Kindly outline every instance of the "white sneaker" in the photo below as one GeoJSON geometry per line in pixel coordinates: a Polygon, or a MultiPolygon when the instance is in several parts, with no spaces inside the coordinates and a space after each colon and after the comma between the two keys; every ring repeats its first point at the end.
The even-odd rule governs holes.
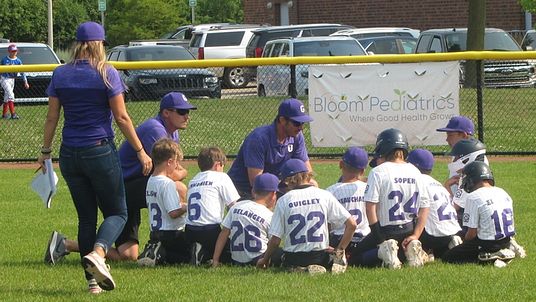
{"type": "Polygon", "coordinates": [[[93,278],[89,280],[88,281],[88,292],[91,294],[99,294],[103,292],[103,291],[97,283],[97,281],[93,278]]]}
{"type": "Polygon", "coordinates": [[[484,262],[493,261],[498,259],[504,261],[510,260],[516,257],[515,253],[511,250],[507,248],[500,250],[496,252],[490,253],[485,252],[479,253],[478,258],[479,260],[484,262]]]}
{"type": "Polygon", "coordinates": [[[344,250],[337,250],[334,255],[333,263],[331,271],[332,274],[341,274],[345,272],[347,268],[347,261],[346,257],[345,252],[344,250]]]}
{"type": "Polygon", "coordinates": [[[494,266],[498,268],[502,268],[507,266],[508,263],[500,259],[496,259],[494,262],[494,266]]]}
{"type": "Polygon", "coordinates": [[[383,266],[392,269],[401,269],[401,263],[397,255],[398,251],[398,245],[397,241],[393,239],[389,239],[379,244],[378,254],[378,258],[383,261],[383,266]]]}
{"type": "Polygon", "coordinates": [[[412,240],[407,246],[405,253],[408,263],[409,267],[422,267],[426,261],[427,263],[428,261],[428,254],[427,254],[423,251],[421,242],[418,240],[412,240]]]}
{"type": "Polygon", "coordinates": [[[96,281],[99,286],[104,290],[113,290],[115,287],[115,283],[109,271],[109,267],[105,264],[105,259],[97,254],[95,251],[94,251],[83,257],[82,261],[86,272],[92,276],[96,281]]]}
{"type": "Polygon", "coordinates": [[[143,252],[139,255],[137,261],[138,265],[143,266],[153,267],[160,263],[160,259],[161,257],[160,253],[161,243],[159,240],[158,242],[148,243],[146,245],[143,252]]]}
{"type": "Polygon", "coordinates": [[[456,235],[453,235],[448,245],[448,249],[451,249],[456,246],[457,246],[464,242],[463,241],[460,236],[456,235]]]}
{"type": "Polygon", "coordinates": [[[314,265],[308,265],[307,267],[307,271],[309,274],[310,275],[316,275],[325,274],[327,271],[325,267],[321,265],[317,265],[313,264],[314,265]]]}
{"type": "Polygon", "coordinates": [[[524,246],[519,245],[515,239],[515,238],[512,237],[510,240],[510,244],[509,249],[513,251],[515,253],[516,257],[523,258],[527,257],[526,256],[526,253],[524,248],[522,247],[524,246]]]}

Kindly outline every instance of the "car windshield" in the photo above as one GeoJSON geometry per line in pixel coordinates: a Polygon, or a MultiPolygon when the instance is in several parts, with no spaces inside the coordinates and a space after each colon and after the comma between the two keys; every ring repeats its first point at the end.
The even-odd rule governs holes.
{"type": "MultiPolygon", "coordinates": [[[[45,46],[39,47],[25,47],[19,46],[17,56],[22,60],[23,64],[29,64],[27,65],[36,64],[58,64],[60,63],[57,58],[51,50],[51,49],[45,46]]],[[[4,47],[0,49],[0,53],[7,53],[7,49],[8,48],[4,47]]]]}
{"type": "MultiPolygon", "coordinates": [[[[484,44],[484,50],[511,51],[521,51],[519,46],[508,33],[504,32],[489,32],[485,33],[484,44]]],[[[447,49],[449,52],[462,51],[466,51],[467,49],[466,41],[467,37],[467,32],[458,32],[446,36],[447,49]]]]}
{"type": "Polygon", "coordinates": [[[523,46],[525,47],[529,46],[532,47],[532,50],[536,50],[536,33],[527,33],[527,34],[524,40],[523,41],[523,46]]]}
{"type": "Polygon", "coordinates": [[[185,60],[193,60],[195,59],[190,52],[183,48],[179,47],[140,47],[133,49],[129,49],[126,56],[127,61],[162,61],[185,60]]]}
{"type": "Polygon", "coordinates": [[[294,56],[344,56],[365,55],[363,50],[356,41],[348,40],[342,41],[332,40],[330,41],[311,41],[296,43],[294,45],[294,56]]]}

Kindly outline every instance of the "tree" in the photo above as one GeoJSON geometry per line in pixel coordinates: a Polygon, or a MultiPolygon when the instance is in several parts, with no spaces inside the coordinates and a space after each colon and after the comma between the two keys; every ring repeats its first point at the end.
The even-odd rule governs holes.
{"type": "MultiPolygon", "coordinates": [[[[467,50],[480,50],[484,49],[485,24],[486,12],[486,0],[470,0],[469,3],[468,24],[467,41],[467,50]]],[[[465,87],[475,87],[477,83],[476,82],[477,66],[476,61],[472,60],[466,61],[465,70],[465,87]]],[[[483,65],[481,65],[480,74],[483,74],[483,65]]]]}
{"type": "Polygon", "coordinates": [[[531,13],[536,13],[536,1],[532,0],[519,0],[519,2],[523,8],[525,10],[531,13]]]}
{"type": "Polygon", "coordinates": [[[8,38],[12,41],[35,42],[46,42],[47,38],[47,3],[42,0],[27,0],[23,1],[5,0],[0,0],[0,37],[8,38]]]}
{"type": "Polygon", "coordinates": [[[88,14],[86,7],[82,4],[71,0],[53,0],[53,14],[54,44],[56,49],[64,49],[69,48],[74,41],[77,26],[82,22],[90,20],[88,14]]]}
{"type": "Polygon", "coordinates": [[[219,23],[223,22],[238,23],[243,23],[243,13],[242,6],[243,8],[242,0],[221,0],[217,1],[211,0],[199,0],[196,9],[196,23],[219,23]]]}

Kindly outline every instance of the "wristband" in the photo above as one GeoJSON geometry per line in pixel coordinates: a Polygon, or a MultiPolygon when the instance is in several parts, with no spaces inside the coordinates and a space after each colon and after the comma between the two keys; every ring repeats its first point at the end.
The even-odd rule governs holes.
{"type": "Polygon", "coordinates": [[[136,153],[138,153],[142,151],[143,150],[143,146],[138,150],[136,150],[136,153]]]}
{"type": "Polygon", "coordinates": [[[52,152],[51,147],[41,147],[41,153],[47,155],[45,154],[50,154],[52,152]]]}

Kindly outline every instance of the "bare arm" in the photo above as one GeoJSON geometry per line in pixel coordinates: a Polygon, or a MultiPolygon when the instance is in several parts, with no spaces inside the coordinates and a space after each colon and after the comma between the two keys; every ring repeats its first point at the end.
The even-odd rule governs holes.
{"type": "Polygon", "coordinates": [[[211,266],[216,267],[220,265],[220,258],[221,254],[230,234],[230,229],[223,227],[217,239],[213,255],[213,262],[211,266]]]}
{"type": "Polygon", "coordinates": [[[168,214],[171,218],[175,219],[179,217],[185,213],[186,213],[187,209],[187,205],[185,203],[181,203],[181,207],[178,209],[168,212],[168,214]]]}
{"type": "Polygon", "coordinates": [[[468,228],[467,233],[465,235],[464,241],[469,241],[475,239],[477,236],[477,229],[475,228],[468,228]]]}
{"type": "Polygon", "coordinates": [[[268,267],[270,259],[275,250],[279,247],[281,241],[280,237],[272,236],[268,242],[266,251],[262,258],[260,258],[257,262],[257,268],[262,268],[264,269],[268,267]]]}
{"type": "Polygon", "coordinates": [[[366,213],[369,224],[370,225],[372,225],[378,222],[376,210],[376,203],[368,202],[366,202],[366,213]]]}
{"type": "Polygon", "coordinates": [[[345,229],[342,237],[336,249],[341,250],[345,250],[352,238],[354,233],[357,226],[356,222],[352,216],[350,216],[345,222],[345,229]]]}
{"type": "Polygon", "coordinates": [[[429,208],[420,208],[418,214],[417,219],[417,223],[414,228],[413,234],[404,239],[403,243],[402,241],[402,245],[404,248],[413,240],[418,240],[420,237],[424,229],[429,212],[429,208]]]}
{"type": "MultiPolygon", "coordinates": [[[[61,107],[58,97],[49,97],[49,99],[47,115],[44,126],[44,131],[43,148],[48,149],[46,148],[51,148],[55,132],[59,119],[60,115],[61,107]]],[[[43,170],[43,172],[47,172],[44,164],[44,160],[51,158],[50,152],[49,154],[41,154],[38,159],[38,162],[43,170]]]]}
{"type": "Polygon", "coordinates": [[[263,169],[251,168],[248,167],[247,170],[249,182],[251,187],[253,187],[254,181],[256,176],[261,174],[263,173],[263,169]]]}
{"type": "Polygon", "coordinates": [[[109,104],[118,127],[131,145],[137,153],[138,160],[139,160],[142,166],[143,175],[148,175],[152,168],[152,161],[145,151],[142,144],[137,135],[131,120],[126,109],[124,101],[123,94],[119,94],[114,96],[109,99],[109,104]]]}

